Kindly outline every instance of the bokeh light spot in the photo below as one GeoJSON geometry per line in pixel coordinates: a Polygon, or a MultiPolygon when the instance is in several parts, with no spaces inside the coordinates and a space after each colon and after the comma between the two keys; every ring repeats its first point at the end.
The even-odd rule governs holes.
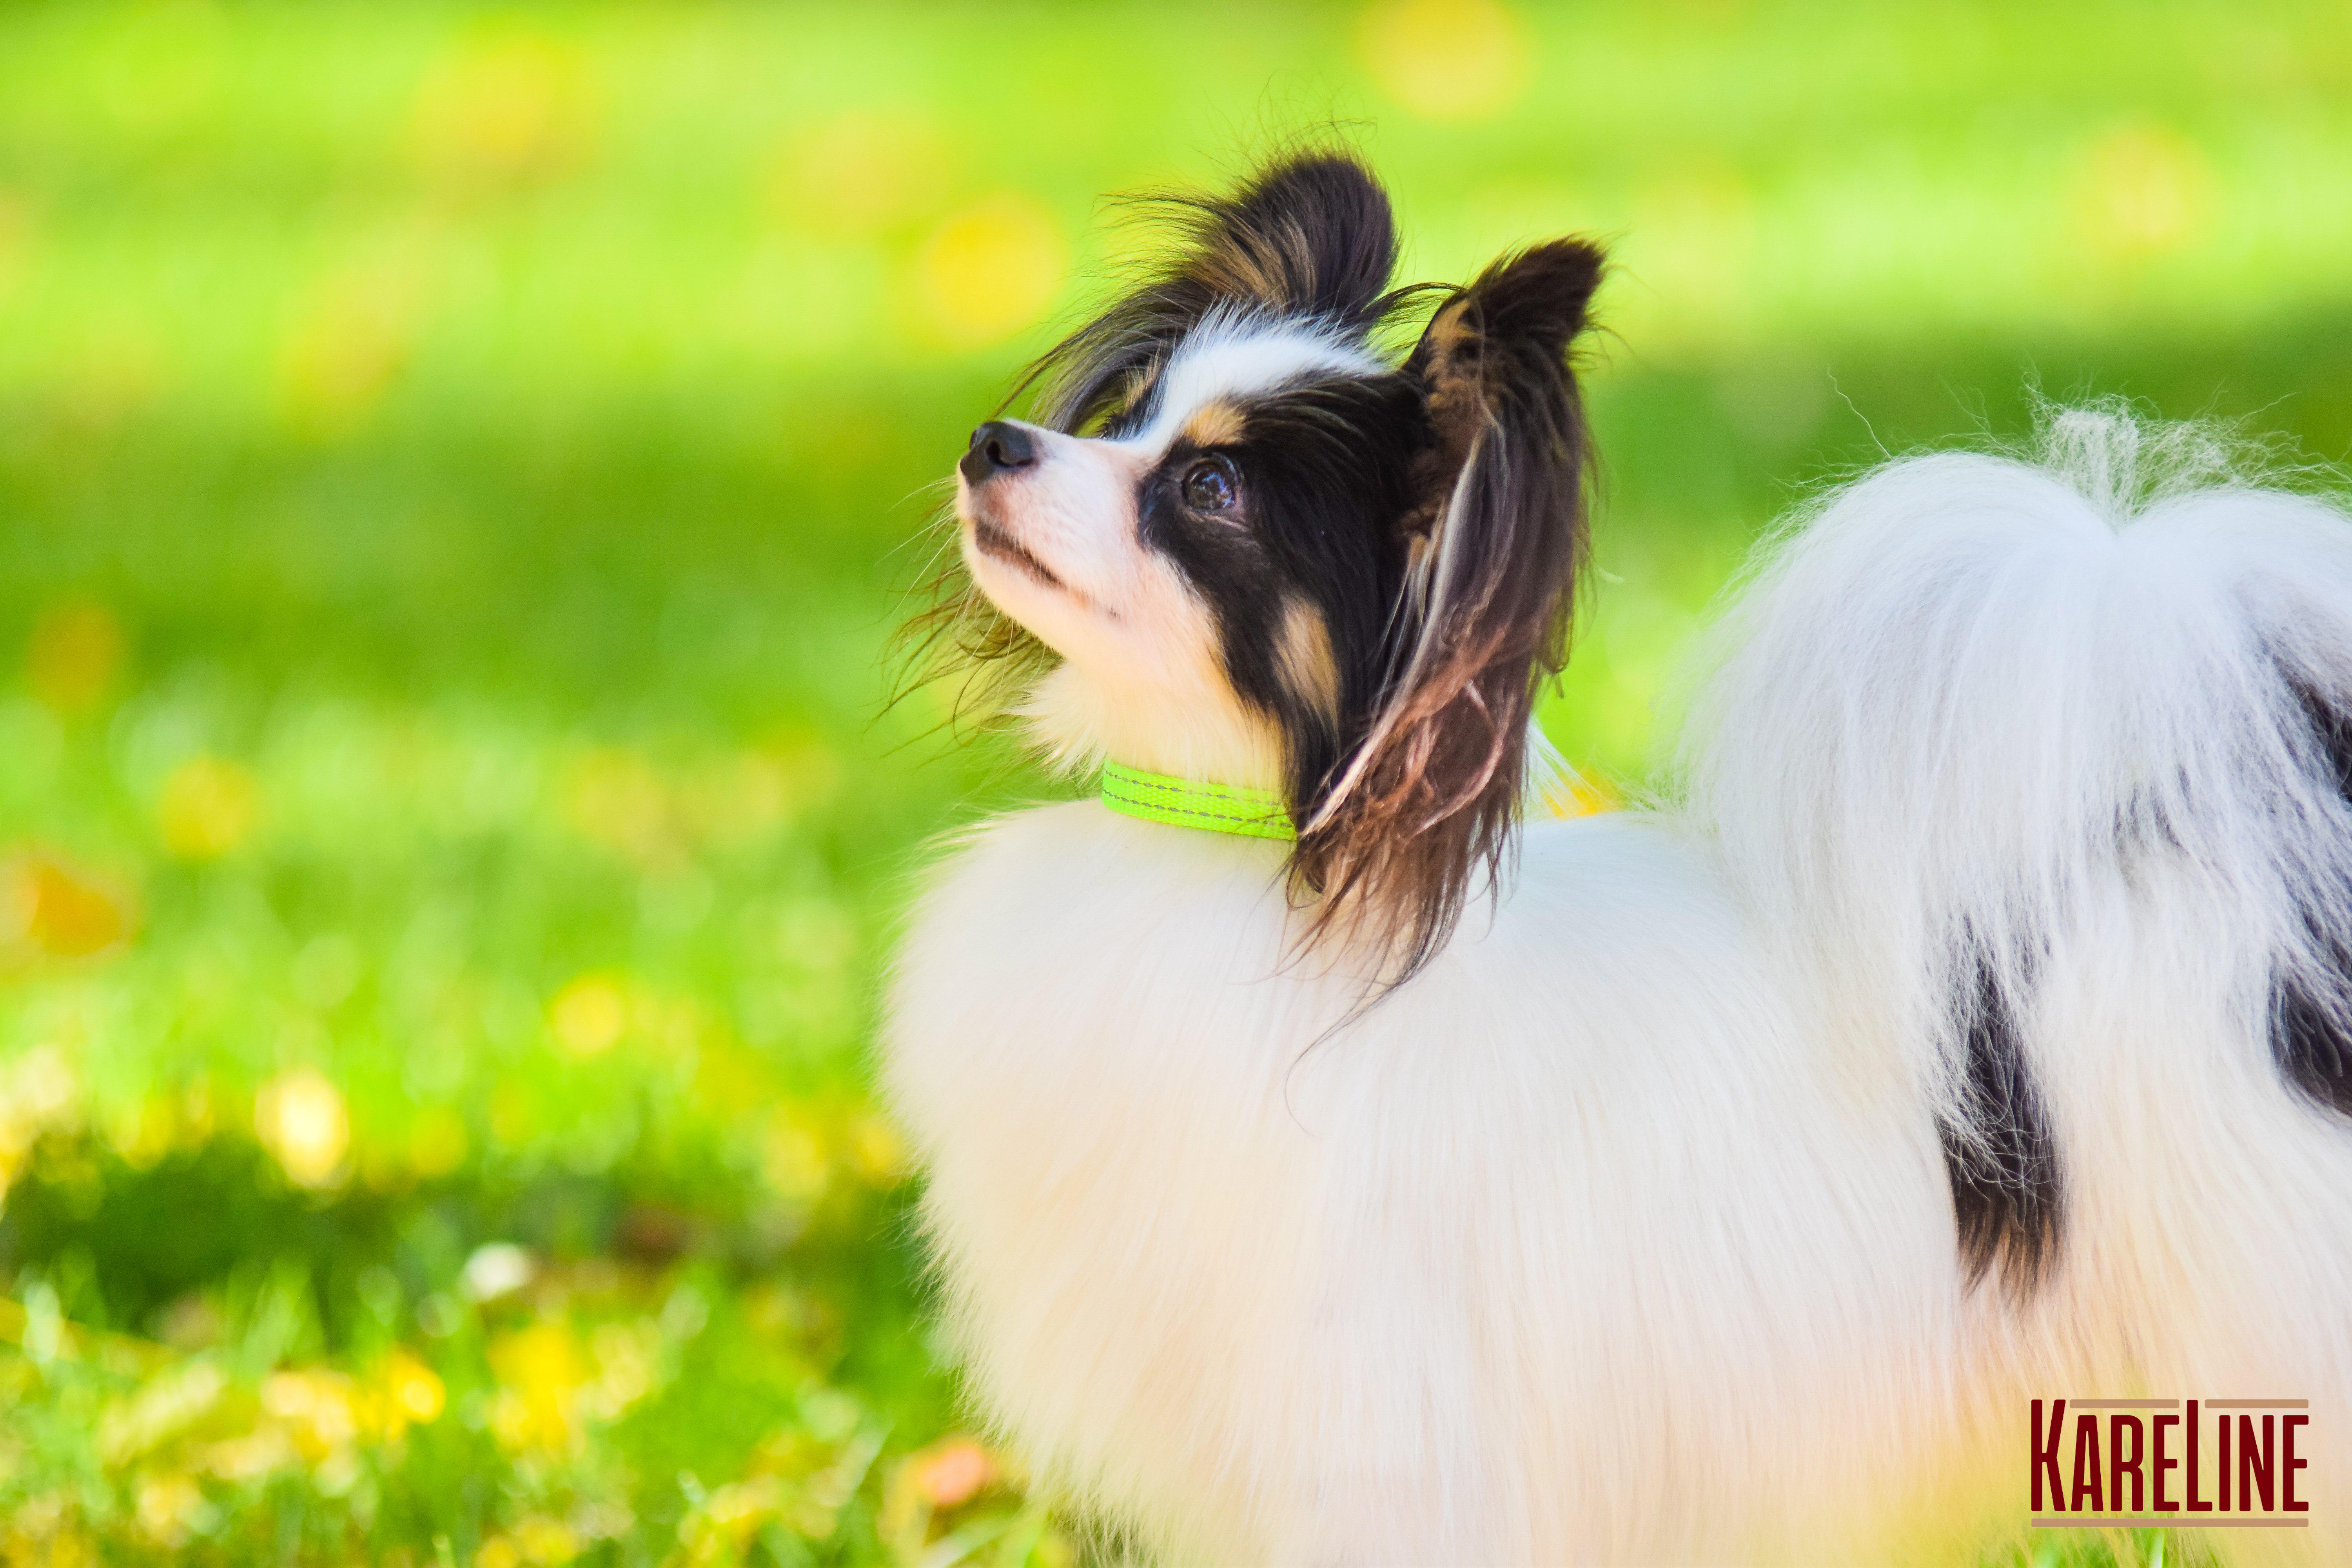
{"type": "Polygon", "coordinates": [[[803,1113],[784,1106],[772,1113],[761,1151],[762,1174],[772,1190],[787,1201],[800,1205],[814,1203],[825,1190],[832,1172],[821,1128],[803,1113]]]}
{"type": "Polygon", "coordinates": [[[544,1321],[500,1335],[489,1344],[487,1356],[501,1387],[490,1411],[492,1433],[509,1449],[553,1449],[565,1446],[573,1435],[575,1394],[590,1374],[587,1360],[572,1330],[561,1321],[544,1321]]]}
{"type": "Polygon", "coordinates": [[[782,226],[830,237],[873,238],[932,213],[946,200],[950,190],[950,153],[945,138],[923,115],[911,110],[858,109],[836,115],[789,139],[774,157],[765,191],[771,210],[782,226]]]}
{"type": "Polygon", "coordinates": [[[137,1492],[135,1508],[139,1529],[149,1541],[161,1547],[176,1548],[184,1543],[205,1503],[195,1479],[179,1471],[142,1478],[137,1492]]]}
{"type": "Polygon", "coordinates": [[[583,1058],[602,1054],[619,1040],[629,1019],[626,994],[612,975],[598,973],[576,977],[560,993],[550,1008],[550,1026],[557,1043],[571,1055],[583,1058]]]}
{"type": "Polygon", "coordinates": [[[918,289],[931,326],[943,340],[959,346],[979,346],[1001,341],[1033,324],[1043,315],[1061,284],[1066,260],[1065,243],[1052,214],[1033,198],[1015,193],[998,193],[948,217],[926,239],[917,261],[918,289]]]}
{"type": "Polygon", "coordinates": [[[249,837],[258,815],[258,784],[250,770],[234,761],[200,755],[178,764],[165,779],[158,802],[158,822],[165,848],[174,856],[190,860],[215,859],[234,850],[249,837]]]}
{"type": "Polygon", "coordinates": [[[255,1117],[256,1133],[294,1182],[304,1187],[320,1188],[331,1185],[338,1176],[350,1143],[350,1121],[344,1097],[335,1085],[315,1068],[295,1068],[270,1081],[257,1099],[255,1117]]]}
{"type": "Polygon", "coordinates": [[[288,424],[296,432],[321,438],[339,437],[358,426],[377,405],[394,381],[408,353],[404,335],[393,321],[368,312],[345,309],[339,303],[306,311],[287,335],[279,362],[279,395],[288,424]]]}
{"type": "Polygon", "coordinates": [[[263,1383],[259,1399],[264,1411],[285,1425],[303,1457],[314,1462],[349,1446],[360,1432],[356,1385],[350,1375],[320,1367],[274,1373],[263,1383]]]}
{"type": "Polygon", "coordinates": [[[530,1515],[517,1522],[509,1538],[523,1561],[536,1568],[551,1568],[572,1562],[584,1548],[580,1533],[562,1521],[544,1515],[530,1515]]]}
{"type": "Polygon", "coordinates": [[[467,1299],[479,1302],[499,1300],[524,1289],[539,1275],[539,1265],[530,1251],[511,1242],[495,1242],[484,1244],[469,1254],[461,1271],[460,1290],[467,1299]]]}
{"type": "Polygon", "coordinates": [[[874,1114],[856,1117],[849,1126],[846,1148],[847,1160],[858,1176],[869,1185],[884,1191],[904,1179],[912,1167],[909,1152],[902,1138],[887,1120],[874,1114]]]}
{"type": "Polygon", "coordinates": [[[439,1417],[446,1405],[446,1390],[442,1379],[413,1352],[397,1346],[386,1355],[376,1374],[384,1400],[387,1429],[395,1435],[403,1425],[429,1425],[439,1417]]]}
{"type": "Polygon", "coordinates": [[[541,32],[501,30],[463,45],[438,64],[420,88],[414,113],[418,148],[428,169],[456,186],[478,186],[548,175],[577,162],[593,129],[584,67],[576,48],[541,32]]]}
{"type": "Polygon", "coordinates": [[[1482,119],[1507,109],[1523,94],[1531,73],[1532,47],[1518,19],[1496,0],[1381,0],[1365,12],[1359,37],[1364,64],[1380,86],[1412,112],[1433,121],[1482,119]]]}
{"type": "Polygon", "coordinates": [[[564,792],[565,815],[582,835],[645,869],[667,868],[678,863],[683,853],[668,791],[661,776],[645,758],[628,751],[609,748],[592,751],[580,757],[569,771],[564,792]]]}
{"type": "Polygon", "coordinates": [[[950,1436],[912,1458],[917,1489],[934,1508],[951,1509],[969,1500],[997,1478],[997,1467],[983,1445],[970,1436],[950,1436]]]}
{"type": "Polygon", "coordinates": [[[89,873],[58,858],[36,852],[12,863],[0,883],[0,944],[30,947],[42,952],[70,958],[98,953],[121,942],[129,932],[132,920],[127,900],[89,873]]]}
{"type": "Polygon", "coordinates": [[[2195,142],[2164,126],[2136,124],[2120,127],[2097,138],[2084,150],[2079,179],[2079,212],[2093,245],[2110,255],[2130,257],[2175,249],[2201,237],[2210,226],[2217,184],[2209,161],[2195,142]]]}

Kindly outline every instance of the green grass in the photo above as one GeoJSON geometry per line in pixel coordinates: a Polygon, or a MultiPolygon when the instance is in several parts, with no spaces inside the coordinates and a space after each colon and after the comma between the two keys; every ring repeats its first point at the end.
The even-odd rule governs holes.
{"type": "Polygon", "coordinates": [[[1591,384],[1608,479],[1594,605],[1548,721],[1570,755],[1608,778],[1638,781],[1678,644],[1754,535],[1795,494],[1885,447],[2021,423],[2025,380],[2246,418],[2328,459],[2350,451],[2352,20],[2326,6],[1916,8],[1867,26],[1837,9],[1724,5],[1440,15],[1234,6],[209,5],[0,8],[0,1561],[225,1563],[1064,1563],[1084,1543],[1024,1497],[1017,1458],[978,1446],[924,1325],[901,1151],[871,1108],[860,1063],[893,916],[929,836],[1042,781],[936,737],[937,700],[882,710],[894,594],[919,570],[935,480],[1018,361],[1101,289],[1099,192],[1215,176],[1285,130],[1339,120],[1392,177],[1419,276],[1462,277],[1509,242],[1579,227],[1618,245],[1591,384]]]}

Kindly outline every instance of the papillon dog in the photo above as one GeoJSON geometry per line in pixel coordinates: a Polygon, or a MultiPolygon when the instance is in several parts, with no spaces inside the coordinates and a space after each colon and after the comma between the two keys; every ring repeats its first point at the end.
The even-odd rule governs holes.
{"type": "Polygon", "coordinates": [[[1189,201],[1166,263],[1032,368],[1027,419],[982,423],[959,464],[954,515],[969,590],[945,614],[951,646],[1019,675],[1009,707],[1056,766],[1100,777],[1099,796],[1003,815],[965,835],[938,866],[898,953],[883,1042],[884,1088],[928,1169],[921,1207],[951,1331],[986,1415],[1069,1502],[1155,1559],[1234,1563],[1874,1563],[1984,1552],[2025,1530],[2031,1398],[2301,1399],[2305,1527],[2212,1531],[2220,1552],[2344,1561],[2352,1499],[2336,1472],[2352,1352],[2352,526],[2324,500],[2235,479],[2225,442],[2105,406],[2051,413],[2035,453],[1904,458],[1826,495],[1775,539],[1718,622],[1667,789],[1646,807],[1563,818],[1533,805],[1546,760],[1531,704],[1561,661],[1587,543],[1590,433],[1572,364],[1604,257],[1576,238],[1517,250],[1461,288],[1395,288],[1389,201],[1351,157],[1314,152],[1277,161],[1227,196],[1189,201]]]}

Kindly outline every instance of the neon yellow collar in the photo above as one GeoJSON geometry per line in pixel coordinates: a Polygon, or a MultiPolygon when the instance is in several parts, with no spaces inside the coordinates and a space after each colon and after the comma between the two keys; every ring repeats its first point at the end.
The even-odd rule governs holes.
{"type": "Polygon", "coordinates": [[[1277,792],[1192,781],[1132,768],[1115,762],[1106,762],[1100,776],[1100,799],[1109,810],[1141,820],[1265,839],[1292,841],[1297,831],[1277,792]]]}

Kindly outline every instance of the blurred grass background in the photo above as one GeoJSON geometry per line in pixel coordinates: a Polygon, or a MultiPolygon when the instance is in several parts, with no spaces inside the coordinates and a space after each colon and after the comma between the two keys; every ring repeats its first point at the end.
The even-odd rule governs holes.
{"type": "Polygon", "coordinates": [[[1338,5],[0,5],[0,1558],[12,1563],[1069,1563],[1088,1551],[976,1436],[923,1328],[901,1148],[869,1107],[860,1061],[892,917],[928,837],[1039,781],[935,738],[936,700],[880,712],[894,593],[917,573],[938,479],[1021,360],[1085,308],[1119,249],[1096,206],[1102,192],[1223,178],[1282,133],[1337,120],[1393,182],[1414,277],[1463,278],[1508,243],[1580,229],[1616,247],[1591,386],[1607,475],[1597,602],[1549,723],[1570,756],[1606,779],[1639,780],[1659,688],[1697,614],[1776,510],[1820,478],[1920,440],[2021,427],[2026,382],[2245,419],[2331,461],[2352,446],[2352,15],[2337,5],[1525,5],[1442,0],[1338,5]]]}

